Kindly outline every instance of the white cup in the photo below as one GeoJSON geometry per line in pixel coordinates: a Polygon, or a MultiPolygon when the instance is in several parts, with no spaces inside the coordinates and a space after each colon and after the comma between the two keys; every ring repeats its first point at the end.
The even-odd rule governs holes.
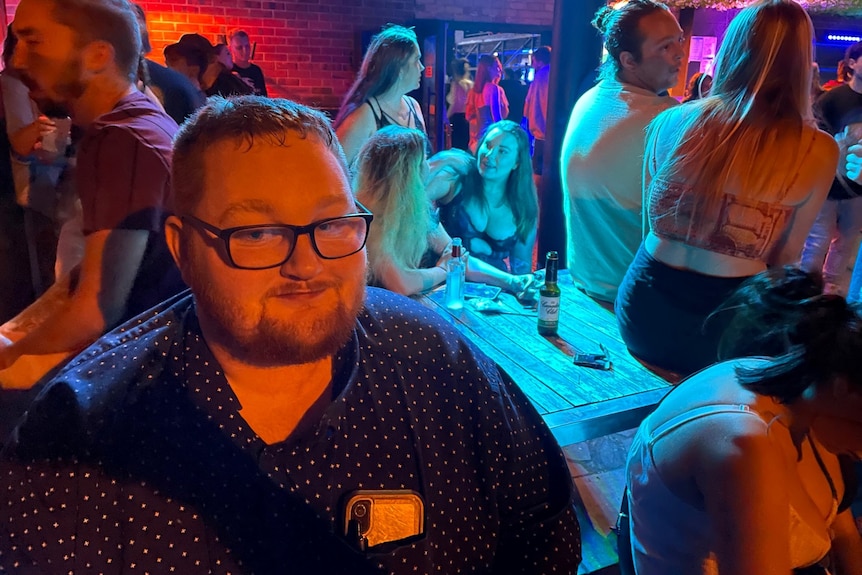
{"type": "Polygon", "coordinates": [[[71,119],[68,117],[63,118],[51,118],[55,123],[55,128],[49,132],[42,135],[42,149],[47,152],[58,154],[59,153],[64,153],[70,142],[71,119]]]}

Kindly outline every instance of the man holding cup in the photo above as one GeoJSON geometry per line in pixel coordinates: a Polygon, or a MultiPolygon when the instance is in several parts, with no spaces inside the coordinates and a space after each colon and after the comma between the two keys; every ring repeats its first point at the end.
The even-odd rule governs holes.
{"type": "MultiPolygon", "coordinates": [[[[135,12],[126,0],[21,0],[12,28],[19,41],[11,63],[26,76],[51,100],[67,106],[73,122],[85,133],[78,145],[76,187],[82,203],[85,244],[83,260],[22,313],[0,327],[0,333],[14,343],[0,347],[0,388],[30,388],[48,371],[99,337],[107,329],[163,300],[184,287],[161,235],[170,191],[171,139],[178,125],[136,88],[135,81],[141,50],[141,38],[135,12]]],[[[68,130],[55,121],[54,142],[68,130]]],[[[41,145],[56,149],[50,136],[41,145]]]]}

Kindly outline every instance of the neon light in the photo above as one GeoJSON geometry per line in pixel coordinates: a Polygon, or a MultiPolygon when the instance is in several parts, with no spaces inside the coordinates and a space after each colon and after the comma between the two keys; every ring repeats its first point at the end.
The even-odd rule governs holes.
{"type": "Polygon", "coordinates": [[[842,34],[828,34],[826,39],[830,41],[843,42],[858,42],[862,41],[862,36],[857,36],[842,34]]]}

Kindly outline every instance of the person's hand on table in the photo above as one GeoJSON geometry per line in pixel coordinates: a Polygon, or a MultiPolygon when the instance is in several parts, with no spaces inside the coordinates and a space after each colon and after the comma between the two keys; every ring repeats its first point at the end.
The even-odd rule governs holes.
{"type": "Polygon", "coordinates": [[[452,254],[451,243],[443,252],[438,259],[436,266],[441,268],[445,271],[449,270],[448,269],[448,263],[452,258],[452,254]]]}
{"type": "Polygon", "coordinates": [[[506,291],[510,292],[517,295],[525,291],[530,284],[534,281],[534,276],[531,274],[523,274],[521,275],[511,275],[508,281],[506,291]]]}

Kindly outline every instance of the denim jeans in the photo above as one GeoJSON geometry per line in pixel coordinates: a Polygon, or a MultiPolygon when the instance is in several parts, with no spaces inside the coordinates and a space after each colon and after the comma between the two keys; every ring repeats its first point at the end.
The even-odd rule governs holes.
{"type": "Polygon", "coordinates": [[[854,266],[851,279],[851,264],[856,260],[862,229],[862,197],[843,200],[826,200],[813,225],[802,252],[801,267],[807,271],[822,271],[826,292],[847,296],[852,301],[859,299],[859,291],[862,287],[862,278],[858,277],[862,272],[862,262],[854,266]]]}

